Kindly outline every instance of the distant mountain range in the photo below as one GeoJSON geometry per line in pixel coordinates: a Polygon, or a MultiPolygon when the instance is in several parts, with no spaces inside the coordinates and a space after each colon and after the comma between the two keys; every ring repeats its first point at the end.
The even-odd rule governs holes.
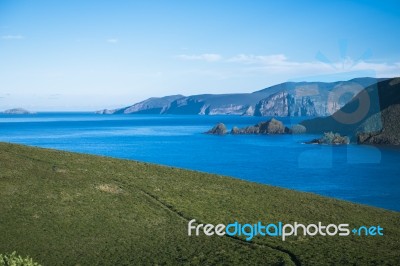
{"type": "Polygon", "coordinates": [[[276,85],[251,93],[219,94],[206,94],[189,96],[175,95],[158,98],[154,97],[132,105],[127,107],[111,110],[106,109],[95,112],[101,114],[169,114],[192,115],[237,115],[260,116],[327,116],[332,114],[338,110],[351,100],[355,95],[363,89],[384,79],[366,78],[358,78],[347,81],[327,82],[287,82],[276,85]]]}
{"type": "Polygon", "coordinates": [[[393,78],[378,82],[369,86],[356,95],[351,101],[331,116],[303,121],[301,124],[306,127],[308,133],[321,133],[331,131],[346,135],[361,144],[383,144],[400,145],[400,78],[393,78]]]}

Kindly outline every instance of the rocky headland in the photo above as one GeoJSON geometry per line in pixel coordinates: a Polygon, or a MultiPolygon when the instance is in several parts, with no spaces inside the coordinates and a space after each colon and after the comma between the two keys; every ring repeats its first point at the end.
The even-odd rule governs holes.
{"type": "Polygon", "coordinates": [[[356,142],[360,144],[379,145],[400,145],[400,78],[392,78],[377,83],[368,87],[355,96],[351,101],[332,115],[327,117],[307,120],[300,123],[307,128],[307,133],[314,133],[335,132],[341,135],[347,135],[352,142],[356,142]]]}
{"type": "Polygon", "coordinates": [[[346,81],[326,82],[287,82],[271,86],[264,89],[248,93],[210,94],[204,94],[187,96],[179,95],[174,95],[162,97],[153,97],[126,107],[112,110],[105,109],[95,112],[99,114],[168,114],[191,115],[230,115],[263,116],[283,117],[292,116],[307,116],[312,117],[327,116],[332,114],[338,110],[351,100],[353,96],[368,86],[375,84],[383,79],[370,78],[366,77],[364,78],[358,78],[346,81]]]}

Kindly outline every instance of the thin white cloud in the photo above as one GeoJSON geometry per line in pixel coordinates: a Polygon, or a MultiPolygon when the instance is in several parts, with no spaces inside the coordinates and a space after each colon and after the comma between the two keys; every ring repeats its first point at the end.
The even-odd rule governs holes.
{"type": "Polygon", "coordinates": [[[110,38],[106,40],[108,43],[115,44],[119,42],[119,40],[115,38],[110,38]]]}
{"type": "Polygon", "coordinates": [[[178,55],[178,58],[184,60],[193,60],[200,61],[213,62],[220,61],[222,58],[222,56],[218,54],[206,53],[205,54],[193,55],[188,55],[184,54],[178,55]]]}
{"type": "MultiPolygon", "coordinates": [[[[400,62],[389,63],[383,62],[374,62],[362,60],[354,60],[349,57],[339,61],[333,61],[329,63],[316,60],[312,61],[299,61],[291,60],[284,54],[257,55],[251,54],[239,54],[228,58],[224,58],[218,54],[206,53],[208,54],[182,54],[177,57],[182,60],[187,60],[211,62],[226,62],[231,64],[229,71],[232,77],[270,75],[291,78],[303,76],[303,77],[312,76],[338,74],[342,74],[352,72],[356,72],[362,75],[377,77],[389,77],[400,76],[400,62]]],[[[222,73],[225,70],[221,69],[222,73]]]]}
{"type": "Polygon", "coordinates": [[[357,63],[350,69],[358,71],[368,70],[372,70],[376,73],[377,77],[399,77],[400,75],[400,62],[392,63],[394,64],[384,63],[374,63],[362,61],[361,61],[357,63]]]}
{"type": "Polygon", "coordinates": [[[21,35],[5,35],[1,36],[1,39],[6,40],[20,40],[25,39],[25,37],[21,35]]]}
{"type": "Polygon", "coordinates": [[[364,71],[369,73],[374,72],[376,77],[387,77],[400,76],[400,62],[390,63],[377,63],[367,62],[362,60],[356,61],[350,58],[343,59],[345,60],[333,62],[329,64],[319,61],[306,61],[302,62],[289,60],[284,54],[262,55],[253,55],[240,54],[226,60],[229,62],[242,65],[242,70],[248,73],[252,72],[257,73],[263,72],[267,74],[279,74],[291,76],[306,75],[313,75],[330,74],[356,71],[360,72],[364,71]]]}
{"type": "Polygon", "coordinates": [[[287,60],[287,57],[283,54],[262,55],[253,55],[239,54],[227,60],[229,62],[236,62],[248,64],[278,64],[283,62],[287,60]]]}

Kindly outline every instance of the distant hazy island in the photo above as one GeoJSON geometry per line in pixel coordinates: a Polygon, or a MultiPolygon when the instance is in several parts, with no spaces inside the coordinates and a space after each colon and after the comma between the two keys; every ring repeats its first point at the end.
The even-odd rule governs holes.
{"type": "Polygon", "coordinates": [[[4,114],[19,114],[17,115],[24,114],[33,114],[33,112],[27,110],[22,108],[14,108],[12,109],[8,109],[2,112],[4,114]]]}

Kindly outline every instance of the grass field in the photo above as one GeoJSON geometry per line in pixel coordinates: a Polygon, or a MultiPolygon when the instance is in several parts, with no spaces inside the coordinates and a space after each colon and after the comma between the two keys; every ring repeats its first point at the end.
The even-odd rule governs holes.
{"type": "Polygon", "coordinates": [[[148,264],[171,265],[181,264],[272,265],[400,265],[400,213],[351,203],[310,194],[242,181],[226,177],[143,163],[0,143],[0,253],[10,253],[14,251],[23,256],[29,256],[43,265],[137,265],[148,264]],[[244,223],[266,222],[335,223],[348,223],[352,226],[379,225],[384,228],[384,236],[312,237],[289,237],[286,241],[271,237],[255,237],[250,243],[238,238],[210,236],[187,236],[187,225],[189,219],[195,219],[199,222],[217,224],[238,221],[244,223]]]}

